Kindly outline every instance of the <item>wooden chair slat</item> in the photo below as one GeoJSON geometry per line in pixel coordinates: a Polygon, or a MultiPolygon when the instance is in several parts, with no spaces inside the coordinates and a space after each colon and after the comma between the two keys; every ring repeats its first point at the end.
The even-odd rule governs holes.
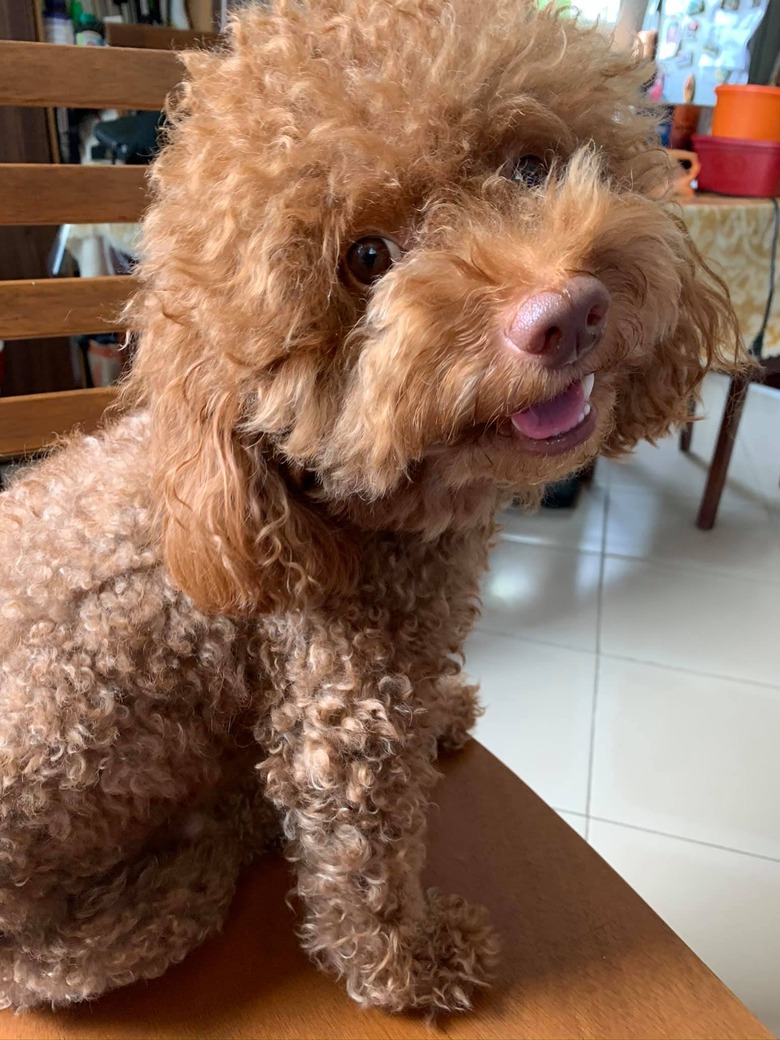
{"type": "Polygon", "coordinates": [[[182,50],[191,48],[216,47],[222,38],[218,33],[193,30],[184,30],[161,26],[156,26],[138,23],[121,23],[109,22],[105,25],[107,42],[111,46],[134,48],[182,50]]]}
{"type": "Polygon", "coordinates": [[[0,226],[17,225],[50,225],[66,223],[134,222],[140,219],[148,203],[146,167],[134,166],[9,164],[0,166],[0,226]]]}
{"type": "Polygon", "coordinates": [[[118,331],[123,328],[119,314],[136,285],[133,276],[107,276],[92,278],[59,278],[0,282],[0,339],[21,339],[118,331]]]}
{"type": "Polygon", "coordinates": [[[117,392],[115,388],[109,387],[14,397],[0,398],[0,458],[11,458],[44,449],[54,441],[57,435],[67,432],[77,426],[89,433],[97,427],[106,409],[116,400],[117,392]]]}
{"type": "Polygon", "coordinates": [[[175,51],[110,47],[83,47],[2,40],[0,44],[0,105],[153,110],[162,108],[166,95],[186,76],[183,66],[175,51]]]}

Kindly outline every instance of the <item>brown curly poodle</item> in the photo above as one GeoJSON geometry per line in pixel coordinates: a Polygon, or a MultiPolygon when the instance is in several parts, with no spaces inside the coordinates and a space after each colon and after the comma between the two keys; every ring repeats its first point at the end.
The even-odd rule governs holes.
{"type": "Polygon", "coordinates": [[[478,712],[475,689],[462,680],[459,653],[474,619],[498,502],[512,492],[534,501],[544,484],[586,465],[598,452],[616,456],[682,420],[708,365],[735,365],[735,322],[722,286],[702,265],[679,217],[662,204],[670,172],[640,90],[649,73],[593,29],[520,0],[276,0],[272,10],[250,6],[235,17],[224,52],[188,54],[189,81],[171,104],[171,136],[152,172],[155,200],[146,220],[140,291],[130,310],[140,343],[121,412],[98,436],[80,436],[20,477],[0,499],[0,1003],[17,1007],[74,1001],[162,972],[221,926],[242,865],[281,834],[305,910],[302,939],[307,951],[361,1003],[386,1008],[463,1009],[489,977],[498,944],[481,908],[421,887],[426,811],[438,745],[461,745],[478,712]]]}

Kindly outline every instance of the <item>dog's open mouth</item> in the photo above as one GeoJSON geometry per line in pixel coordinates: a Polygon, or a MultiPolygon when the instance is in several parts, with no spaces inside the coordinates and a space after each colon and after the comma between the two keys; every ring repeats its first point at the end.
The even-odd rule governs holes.
{"type": "Polygon", "coordinates": [[[556,454],[570,449],[582,443],[590,437],[596,426],[596,413],[589,400],[594,386],[595,376],[591,373],[581,380],[572,383],[564,390],[554,397],[529,408],[513,413],[510,418],[514,435],[521,439],[523,448],[537,453],[556,454]]]}

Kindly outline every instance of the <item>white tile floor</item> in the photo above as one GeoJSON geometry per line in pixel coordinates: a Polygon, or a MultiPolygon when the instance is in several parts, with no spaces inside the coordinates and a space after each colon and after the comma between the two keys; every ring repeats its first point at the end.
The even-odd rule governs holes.
{"type": "Polygon", "coordinates": [[[726,380],[711,376],[704,395],[707,419],[695,428],[692,456],[683,456],[672,438],[655,448],[644,444],[626,464],[599,462],[595,482],[573,512],[545,512],[530,518],[511,511],[484,585],[484,615],[467,648],[467,669],[481,681],[487,712],[478,727],[478,738],[562,814],[630,883],[774,1032],[780,1032],[780,490],[780,394],[751,388],[717,525],[713,532],[699,532],[693,524],[722,409],[726,380]]]}

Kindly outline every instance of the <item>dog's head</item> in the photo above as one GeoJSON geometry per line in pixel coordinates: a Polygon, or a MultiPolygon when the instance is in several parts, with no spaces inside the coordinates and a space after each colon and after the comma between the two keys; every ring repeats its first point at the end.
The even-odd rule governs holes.
{"type": "Polygon", "coordinates": [[[316,582],[343,581],[325,512],[348,515],[352,524],[415,528],[427,536],[477,517],[501,487],[527,494],[587,463],[599,452],[615,456],[679,423],[708,366],[734,364],[736,336],[733,315],[723,288],[701,263],[680,218],[663,203],[672,175],[641,92],[648,70],[615,50],[601,33],[519,0],[277,0],[272,11],[248,7],[235,18],[225,52],[188,55],[190,78],[174,108],[171,140],[154,167],[155,202],[146,221],[146,247],[135,317],[142,337],[130,391],[151,408],[159,457],[156,474],[168,565],[178,581],[202,606],[233,611],[268,601],[271,587],[302,593],[316,582]]]}

